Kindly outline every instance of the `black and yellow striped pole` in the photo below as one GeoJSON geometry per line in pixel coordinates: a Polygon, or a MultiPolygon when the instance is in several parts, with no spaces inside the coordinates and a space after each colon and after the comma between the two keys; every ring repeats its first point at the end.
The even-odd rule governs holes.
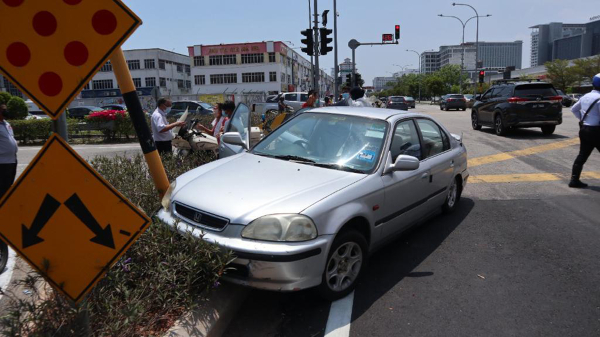
{"type": "Polygon", "coordinates": [[[121,48],[119,48],[111,55],[111,63],[126,106],[136,132],[152,178],[161,198],[162,198],[167,191],[170,185],[162,162],[155,145],[150,128],[149,128],[134,84],[128,66],[121,48]]]}

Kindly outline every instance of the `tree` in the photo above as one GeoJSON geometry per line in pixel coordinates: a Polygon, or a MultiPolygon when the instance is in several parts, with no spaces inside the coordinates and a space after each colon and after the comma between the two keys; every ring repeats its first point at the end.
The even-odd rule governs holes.
{"type": "Polygon", "coordinates": [[[8,114],[7,119],[25,119],[28,115],[28,108],[24,100],[16,96],[14,96],[8,101],[7,106],[8,114]]]}
{"type": "Polygon", "coordinates": [[[7,104],[8,102],[12,97],[9,93],[5,92],[0,92],[0,105],[3,104],[7,104]]]}
{"type": "Polygon", "coordinates": [[[439,96],[443,95],[446,91],[446,84],[442,78],[437,75],[433,75],[426,78],[425,85],[429,93],[433,96],[439,96]]]}
{"type": "Polygon", "coordinates": [[[547,71],[547,75],[556,88],[561,90],[564,92],[568,87],[572,85],[578,81],[578,75],[574,71],[572,67],[569,67],[569,61],[557,59],[557,60],[552,61],[545,64],[547,71]]]}
{"type": "Polygon", "coordinates": [[[597,74],[600,73],[600,55],[594,57],[585,59],[578,59],[573,61],[574,63],[572,70],[578,78],[578,82],[580,83],[583,81],[587,82],[591,82],[592,78],[597,74]]]}

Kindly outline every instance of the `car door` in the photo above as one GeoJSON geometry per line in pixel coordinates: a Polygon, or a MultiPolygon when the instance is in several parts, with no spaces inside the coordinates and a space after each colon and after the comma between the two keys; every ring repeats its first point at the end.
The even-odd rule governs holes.
{"type": "Polygon", "coordinates": [[[289,93],[284,95],[284,100],[285,104],[291,106],[295,110],[299,110],[302,106],[303,103],[299,101],[297,93],[289,93]]]}
{"type": "MultiPolygon", "coordinates": [[[[382,227],[382,235],[387,236],[401,232],[426,214],[422,204],[427,195],[430,171],[427,162],[423,162],[417,170],[411,171],[398,171],[385,174],[382,177],[385,199],[384,206],[380,213],[384,216],[375,224],[382,227]]],[[[407,155],[422,159],[422,147],[417,127],[413,119],[406,119],[398,122],[394,127],[387,160],[388,164],[393,164],[399,155],[407,155]]]]}
{"type": "Polygon", "coordinates": [[[479,116],[479,120],[484,123],[489,124],[493,124],[493,115],[494,95],[495,87],[487,91],[481,98],[481,104],[478,109],[479,116]]]}
{"type": "Polygon", "coordinates": [[[418,118],[416,120],[420,135],[423,153],[423,159],[422,163],[427,165],[430,170],[428,180],[426,197],[427,201],[424,204],[428,210],[428,213],[442,205],[445,199],[447,189],[454,176],[454,167],[455,165],[451,151],[450,139],[444,130],[432,120],[425,118],[418,118]]]}
{"type": "MultiPolygon", "coordinates": [[[[245,104],[241,103],[235,109],[231,118],[226,124],[225,132],[236,132],[240,133],[242,139],[249,148],[250,140],[250,110],[245,104]]],[[[219,158],[222,158],[230,156],[243,152],[245,150],[242,146],[227,144],[226,145],[222,140],[219,145],[219,158]]]]}

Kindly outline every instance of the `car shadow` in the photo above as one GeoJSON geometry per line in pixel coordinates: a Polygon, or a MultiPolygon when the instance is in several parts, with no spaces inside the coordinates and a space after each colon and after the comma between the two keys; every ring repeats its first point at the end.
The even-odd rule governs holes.
{"type": "Polygon", "coordinates": [[[354,297],[354,303],[352,315],[352,321],[358,320],[375,303],[405,278],[420,278],[434,276],[434,271],[414,271],[419,265],[443,243],[446,239],[467,217],[474,207],[474,200],[467,198],[463,198],[453,213],[439,216],[403,234],[399,238],[371,256],[369,263],[362,279],[357,286],[354,297]]]}
{"type": "MultiPolygon", "coordinates": [[[[502,137],[510,139],[566,139],[571,137],[558,134],[544,135],[539,129],[533,128],[531,129],[519,128],[517,129],[512,129],[508,130],[506,134],[502,137]]],[[[493,128],[487,128],[483,127],[480,131],[495,136],[495,132],[493,128]]]]}

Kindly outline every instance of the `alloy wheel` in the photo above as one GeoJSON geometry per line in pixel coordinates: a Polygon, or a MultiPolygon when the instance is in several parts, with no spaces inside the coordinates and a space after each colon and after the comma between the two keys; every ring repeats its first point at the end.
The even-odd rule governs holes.
{"type": "Polygon", "coordinates": [[[449,189],[448,195],[447,198],[447,207],[449,208],[453,208],[456,202],[458,189],[457,187],[456,180],[453,180],[453,181],[449,189]]]}
{"type": "Polygon", "coordinates": [[[359,275],[363,261],[363,253],[360,245],[354,242],[346,242],[337,248],[330,258],[327,264],[326,275],[326,281],[329,288],[334,291],[339,292],[343,291],[352,285],[359,275]]]}

